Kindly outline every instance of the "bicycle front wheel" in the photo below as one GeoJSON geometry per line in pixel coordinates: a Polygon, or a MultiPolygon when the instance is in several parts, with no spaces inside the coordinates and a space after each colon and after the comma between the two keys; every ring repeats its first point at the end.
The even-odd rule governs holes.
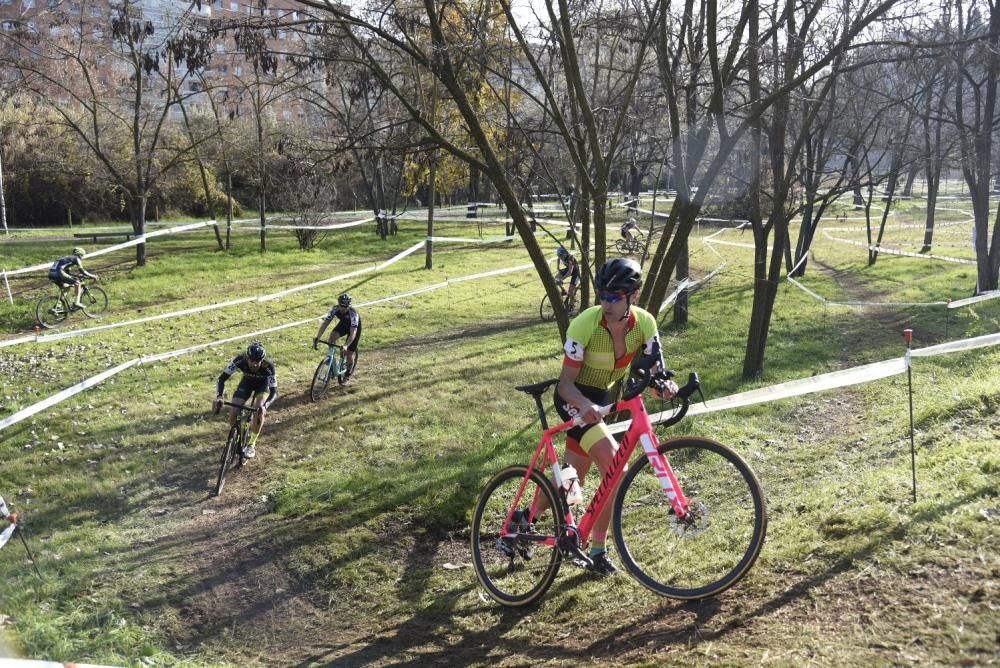
{"type": "Polygon", "coordinates": [[[44,327],[48,329],[54,328],[65,320],[68,314],[65,304],[62,299],[57,296],[49,296],[41,297],[36,306],[35,314],[38,322],[44,327]]]}
{"type": "Polygon", "coordinates": [[[547,293],[542,299],[540,303],[539,312],[541,320],[546,321],[551,321],[555,319],[555,312],[549,299],[547,293]]]}
{"type": "Polygon", "coordinates": [[[104,313],[108,307],[108,298],[106,292],[101,288],[96,286],[92,286],[87,288],[86,292],[81,296],[81,302],[84,306],[84,313],[88,316],[92,318],[96,317],[104,313]]]}
{"type": "Polygon", "coordinates": [[[319,364],[315,372],[310,389],[310,398],[314,401],[319,401],[325,395],[329,382],[331,374],[331,358],[327,355],[319,364]]]}
{"type": "Polygon", "coordinates": [[[615,241],[615,246],[619,253],[625,256],[629,255],[631,250],[629,243],[624,239],[619,239],[615,241]]]}
{"type": "Polygon", "coordinates": [[[236,452],[240,446],[240,437],[238,425],[232,427],[229,433],[221,458],[217,480],[214,492],[214,496],[219,496],[225,484],[225,480],[226,474],[236,456],[236,452]]]}
{"type": "Polygon", "coordinates": [[[557,513],[558,506],[554,490],[550,482],[537,470],[532,471],[522,495],[519,499],[517,493],[528,472],[527,466],[512,466],[501,471],[489,481],[480,496],[474,512],[471,530],[471,545],[474,565],[478,579],[491,597],[503,605],[514,607],[527,605],[539,599],[551,585],[560,567],[561,555],[556,546],[543,544],[540,539],[555,537],[561,522],[557,513]],[[530,521],[511,521],[506,538],[503,525],[513,509],[524,514],[536,503],[543,501],[549,506],[530,521]]]}
{"type": "Polygon", "coordinates": [[[738,582],[751,568],[758,556],[765,539],[767,519],[765,498],[754,473],[742,458],[723,444],[697,437],[670,439],[661,446],[684,494],[690,502],[688,518],[678,519],[646,457],[639,459],[626,475],[617,494],[613,515],[614,535],[623,563],[639,582],[655,593],[675,599],[700,599],[718,594],[738,582]]]}

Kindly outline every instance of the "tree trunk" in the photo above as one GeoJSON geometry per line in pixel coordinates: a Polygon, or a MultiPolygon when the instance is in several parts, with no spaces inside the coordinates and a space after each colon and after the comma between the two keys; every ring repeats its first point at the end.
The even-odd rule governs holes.
{"type": "Polygon", "coordinates": [[[227,220],[226,231],[225,248],[228,250],[231,246],[231,235],[233,211],[232,188],[232,176],[227,164],[227,220]]]}
{"type": "Polygon", "coordinates": [[[915,163],[908,171],[907,176],[903,190],[901,194],[902,197],[912,197],[912,190],[915,179],[920,170],[920,165],[915,163]]]}
{"type": "MultiPolygon", "coordinates": [[[[673,312],[673,324],[677,326],[685,325],[688,321],[688,302],[689,290],[685,287],[679,292],[674,305],[673,312]]],[[[678,284],[689,279],[689,251],[687,239],[685,240],[676,264],[676,277],[678,284]]]]}
{"type": "MultiPolygon", "coordinates": [[[[141,236],[145,234],[145,220],[147,200],[147,195],[137,196],[132,198],[132,205],[133,229],[137,237],[141,236]]],[[[145,266],[146,262],[146,253],[145,242],[136,245],[136,262],[139,267],[145,266]]]]}
{"type": "Polygon", "coordinates": [[[428,271],[433,268],[433,244],[432,237],[434,233],[434,211],[436,192],[436,170],[437,162],[433,157],[430,166],[429,189],[430,194],[428,206],[427,229],[425,267],[428,271]]]}
{"type": "Polygon", "coordinates": [[[478,168],[474,166],[469,166],[469,182],[468,205],[466,216],[468,218],[477,218],[478,214],[478,206],[480,199],[480,172],[478,168]]]}

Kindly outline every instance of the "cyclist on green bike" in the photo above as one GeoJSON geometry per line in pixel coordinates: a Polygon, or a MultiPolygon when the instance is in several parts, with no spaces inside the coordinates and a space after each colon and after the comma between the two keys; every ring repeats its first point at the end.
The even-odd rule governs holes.
{"type": "Polygon", "coordinates": [[[339,296],[337,305],[331,309],[321,325],[317,334],[313,341],[314,349],[318,349],[318,344],[322,339],[323,334],[330,323],[336,318],[338,322],[331,333],[330,344],[335,344],[342,335],[347,337],[343,345],[346,352],[346,363],[345,380],[350,377],[354,370],[355,356],[362,331],[362,325],[360,315],[351,305],[353,300],[349,294],[345,293],[339,296]]]}
{"type": "Polygon", "coordinates": [[[255,457],[255,444],[263,426],[266,412],[277,396],[277,384],[275,367],[267,357],[262,343],[252,342],[244,354],[236,356],[217,379],[217,396],[213,403],[213,408],[216,412],[222,408],[225,383],[237,371],[241,371],[243,375],[230,403],[237,405],[230,407],[229,420],[230,427],[235,426],[240,408],[250,396],[255,395],[254,406],[260,410],[255,412],[252,421],[253,437],[242,453],[245,459],[249,459],[255,457]],[[267,396],[263,395],[264,389],[268,390],[267,396]]]}
{"type": "MultiPolygon", "coordinates": [[[[618,257],[604,264],[594,277],[600,304],[582,311],[571,323],[567,331],[564,362],[554,397],[556,410],[564,421],[581,416],[584,424],[568,430],[564,463],[575,467],[582,485],[591,463],[596,463],[602,477],[612,465],[618,446],[599,412],[600,407],[612,403],[612,389],[626,378],[633,358],[638,354],[655,356],[660,369],[663,364],[655,316],[633,304],[642,283],[641,266],[633,260],[618,257]]],[[[614,575],[618,570],[608,557],[606,545],[612,505],[608,504],[594,523],[590,553],[594,572],[603,575],[614,575]]],[[[659,388],[653,388],[654,394],[666,400],[679,390],[674,382],[668,381],[659,388]]]]}
{"type": "Polygon", "coordinates": [[[562,284],[568,275],[570,279],[569,286],[566,291],[566,299],[567,303],[574,303],[575,295],[581,280],[581,273],[579,264],[574,255],[570,253],[564,246],[560,245],[557,250],[557,272],[554,278],[558,284],[562,284]]]}
{"type": "Polygon", "coordinates": [[[76,296],[73,306],[81,309],[85,306],[81,303],[82,289],[81,276],[97,279],[97,275],[87,272],[84,268],[81,261],[86,254],[84,249],[77,247],[72,250],[72,255],[58,258],[50,268],[48,278],[59,287],[61,292],[65,293],[71,286],[75,286],[76,296]],[[79,269],[79,274],[75,274],[68,271],[72,266],[79,269]]]}

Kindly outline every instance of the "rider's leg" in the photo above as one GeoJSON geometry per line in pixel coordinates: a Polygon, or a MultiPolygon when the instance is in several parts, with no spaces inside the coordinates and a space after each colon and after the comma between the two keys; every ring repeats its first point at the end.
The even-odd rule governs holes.
{"type": "Polygon", "coordinates": [[[75,305],[79,307],[83,307],[83,304],[81,303],[82,291],[82,281],[76,281],[75,284],[76,296],[75,305]]]}
{"type": "MultiPolygon", "coordinates": [[[[254,443],[261,432],[264,424],[264,419],[259,412],[254,412],[252,420],[252,428],[254,433],[252,443],[254,443]]],[[[258,409],[262,407],[266,397],[262,394],[258,394],[254,399],[253,406],[258,409]]]]}

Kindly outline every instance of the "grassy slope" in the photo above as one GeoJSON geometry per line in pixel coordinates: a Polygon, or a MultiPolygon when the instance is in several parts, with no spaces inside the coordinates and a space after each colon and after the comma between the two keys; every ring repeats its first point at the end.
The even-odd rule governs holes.
{"type": "MultiPolygon", "coordinates": [[[[225,426],[205,412],[215,376],[239,343],[134,370],[3,433],[1,491],[28,519],[46,582],[34,581],[25,564],[0,586],[7,641],[31,657],[52,659],[178,665],[425,661],[587,662],[782,663],[988,660],[997,656],[995,622],[1000,568],[997,521],[998,351],[987,349],[915,363],[921,500],[911,505],[904,378],[693,419],[683,429],[729,442],[751,461],[770,495],[771,523],[768,542],[750,579],[715,601],[683,605],[655,598],[626,577],[596,582],[567,567],[541,606],[514,614],[482,601],[470,567],[465,526],[480,486],[498,467],[527,459],[538,435],[533,406],[511,386],[557,374],[560,356],[555,327],[537,322],[538,282],[526,272],[466,283],[369,308],[357,380],[315,406],[304,395],[318,356],[308,348],[312,324],[264,339],[278,364],[282,391],[256,462],[235,477],[219,501],[205,498],[225,426]]],[[[419,253],[384,272],[274,301],[116,330],[68,341],[0,349],[0,366],[8,376],[2,416],[122,360],[316,315],[346,285],[359,300],[378,298],[459,275],[526,262],[520,247],[443,247],[427,273],[419,253]]],[[[361,232],[343,233],[311,253],[301,253],[279,234],[270,253],[259,258],[248,235],[230,255],[214,253],[209,235],[157,242],[149,268],[113,274],[111,321],[281,289],[377,262],[420,240],[416,224],[385,244],[361,232]]],[[[823,306],[788,283],[781,288],[762,385],[901,354],[899,330],[912,325],[919,343],[998,331],[1000,305],[991,301],[945,315],[919,308],[858,310],[823,306]]],[[[692,300],[689,327],[664,331],[671,366],[701,370],[709,398],[748,388],[737,377],[750,304],[748,250],[719,246],[730,265],[692,300]]],[[[805,283],[827,297],[929,300],[968,295],[968,268],[887,256],[866,268],[863,250],[823,240],[805,283]]],[[[0,326],[11,332],[23,329],[28,313],[14,308],[0,326]]],[[[693,243],[695,268],[710,271],[718,261],[693,243]]],[[[56,252],[21,244],[25,265],[56,252]]],[[[1,556],[20,565],[19,546],[10,545],[1,556]]]]}

